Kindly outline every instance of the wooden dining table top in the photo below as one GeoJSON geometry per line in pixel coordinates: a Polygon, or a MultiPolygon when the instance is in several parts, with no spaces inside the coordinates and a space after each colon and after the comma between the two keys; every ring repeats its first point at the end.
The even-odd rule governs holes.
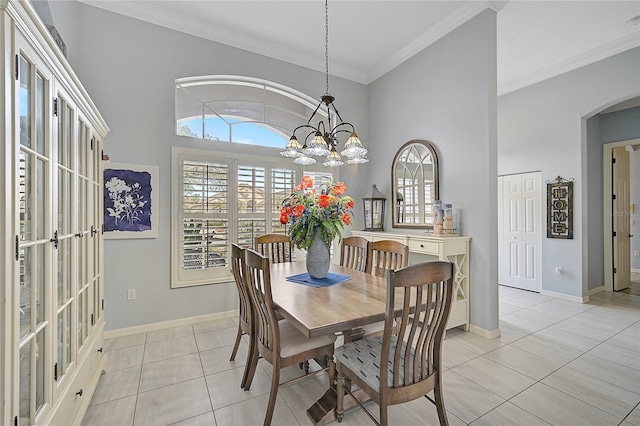
{"type": "MultiPolygon", "coordinates": [[[[386,297],[386,278],[360,272],[332,263],[329,272],[351,276],[349,280],[325,287],[314,287],[286,280],[287,277],[307,272],[304,261],[271,264],[270,275],[273,300],[277,306],[278,312],[309,338],[347,330],[384,320],[386,297]]],[[[401,308],[400,302],[397,308],[401,308]]]]}

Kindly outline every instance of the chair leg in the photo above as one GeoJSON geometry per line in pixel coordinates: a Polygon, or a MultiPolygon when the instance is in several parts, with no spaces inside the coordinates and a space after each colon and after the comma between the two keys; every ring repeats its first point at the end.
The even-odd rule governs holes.
{"type": "Polygon", "coordinates": [[[254,340],[253,336],[249,336],[250,343],[245,364],[245,366],[241,383],[241,388],[245,389],[247,385],[247,381],[250,373],[252,369],[252,363],[254,356],[254,352],[257,351],[257,346],[254,340]]]}
{"type": "Polygon", "coordinates": [[[234,346],[231,354],[230,361],[234,361],[241,339],[243,332],[240,325],[238,325],[238,329],[236,338],[234,346]]]}
{"type": "Polygon", "coordinates": [[[337,379],[336,392],[337,390],[336,413],[336,418],[339,423],[341,423],[343,418],[344,405],[345,385],[345,376],[341,369],[341,365],[338,365],[337,379]]]}
{"type": "Polygon", "coordinates": [[[439,373],[437,379],[434,389],[434,397],[435,401],[439,420],[441,426],[448,426],[448,421],[446,412],[445,407],[443,394],[442,390],[441,377],[442,377],[439,373]]]}
{"type": "Polygon", "coordinates": [[[259,357],[259,351],[257,343],[255,336],[250,336],[250,348],[247,363],[245,367],[245,371],[246,377],[244,380],[244,385],[243,387],[245,391],[251,390],[250,389],[251,384],[254,377],[259,357]]]}
{"type": "Polygon", "coordinates": [[[273,365],[272,380],[269,401],[268,400],[267,410],[265,415],[264,426],[270,426],[275,408],[275,404],[277,399],[279,383],[280,365],[279,360],[275,359],[273,365]]]}
{"type": "Polygon", "coordinates": [[[385,402],[383,404],[381,400],[380,409],[380,426],[388,426],[388,407],[385,402]]]}
{"type": "Polygon", "coordinates": [[[304,366],[304,370],[306,376],[309,372],[309,361],[307,360],[303,362],[304,366]]]}

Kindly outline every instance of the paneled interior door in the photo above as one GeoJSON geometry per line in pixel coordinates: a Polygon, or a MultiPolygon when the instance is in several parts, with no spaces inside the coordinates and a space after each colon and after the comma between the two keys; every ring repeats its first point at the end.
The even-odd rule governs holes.
{"type": "Polygon", "coordinates": [[[613,222],[613,287],[615,291],[622,290],[630,286],[631,273],[630,256],[630,222],[629,218],[630,202],[630,157],[626,147],[612,148],[613,163],[612,166],[613,173],[612,188],[613,199],[612,200],[613,222]]]}
{"type": "Polygon", "coordinates": [[[498,178],[499,246],[499,283],[505,285],[538,292],[541,290],[541,243],[542,229],[541,204],[542,195],[540,171],[530,173],[502,176],[498,178]]]}

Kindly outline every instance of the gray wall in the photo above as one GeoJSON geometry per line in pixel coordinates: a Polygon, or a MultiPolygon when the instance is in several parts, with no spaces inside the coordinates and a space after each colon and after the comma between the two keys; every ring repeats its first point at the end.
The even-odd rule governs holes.
{"type": "MultiPolygon", "coordinates": [[[[383,193],[390,194],[391,182],[391,163],[398,148],[410,139],[426,139],[433,143],[439,156],[440,172],[440,198],[461,211],[464,233],[471,236],[471,323],[487,330],[498,329],[497,284],[496,102],[496,14],[487,10],[369,85],[369,99],[371,148],[371,169],[379,172],[369,177],[383,193]]],[[[391,218],[388,214],[384,229],[391,229],[391,218]]]]}
{"type": "Polygon", "coordinates": [[[498,100],[498,171],[500,175],[540,169],[544,180],[553,179],[559,175],[565,178],[574,178],[574,240],[542,239],[542,290],[581,297],[587,294],[588,289],[603,285],[601,276],[590,278],[589,265],[593,262],[602,263],[602,231],[589,231],[601,226],[603,220],[601,164],[602,147],[590,142],[596,139],[587,134],[589,126],[585,119],[614,103],[640,94],[640,48],[636,48],[522,89],[500,96],[498,100]],[[557,265],[564,269],[564,275],[554,275],[554,269],[557,265]]]}
{"type": "MultiPolygon", "coordinates": [[[[237,293],[233,283],[170,289],[171,146],[179,146],[206,149],[255,153],[278,156],[276,149],[238,146],[175,136],[174,94],[175,78],[219,74],[246,75],[284,84],[316,98],[324,93],[324,77],[322,73],[143,22],[74,2],[76,9],[70,13],[77,15],[75,44],[69,45],[73,67],[112,130],[106,139],[105,150],[112,162],[157,165],[160,169],[160,218],[158,238],[141,240],[109,240],[105,242],[105,316],[108,330],[237,309],[237,293]],[[137,288],[136,301],[126,301],[127,288],[137,288]]],[[[330,83],[343,117],[357,125],[359,136],[368,143],[367,86],[332,77],[330,83]]],[[[367,174],[368,165],[341,167],[341,176],[358,201],[369,188],[367,179],[355,181],[356,172],[367,174]]],[[[52,12],[56,17],[55,5],[53,1],[52,12]]]]}

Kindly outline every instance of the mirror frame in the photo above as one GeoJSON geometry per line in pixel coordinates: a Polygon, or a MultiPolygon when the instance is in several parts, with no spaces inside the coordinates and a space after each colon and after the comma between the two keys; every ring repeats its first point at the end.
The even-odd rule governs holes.
{"type": "Polygon", "coordinates": [[[433,229],[434,224],[422,223],[424,224],[408,224],[398,223],[397,212],[396,214],[397,198],[396,200],[397,189],[395,172],[397,163],[402,153],[413,145],[420,145],[428,149],[433,159],[434,181],[434,190],[432,203],[439,199],[439,174],[438,157],[435,148],[430,141],[423,140],[412,140],[402,145],[394,157],[392,164],[391,172],[392,206],[392,228],[399,228],[433,229]]]}

